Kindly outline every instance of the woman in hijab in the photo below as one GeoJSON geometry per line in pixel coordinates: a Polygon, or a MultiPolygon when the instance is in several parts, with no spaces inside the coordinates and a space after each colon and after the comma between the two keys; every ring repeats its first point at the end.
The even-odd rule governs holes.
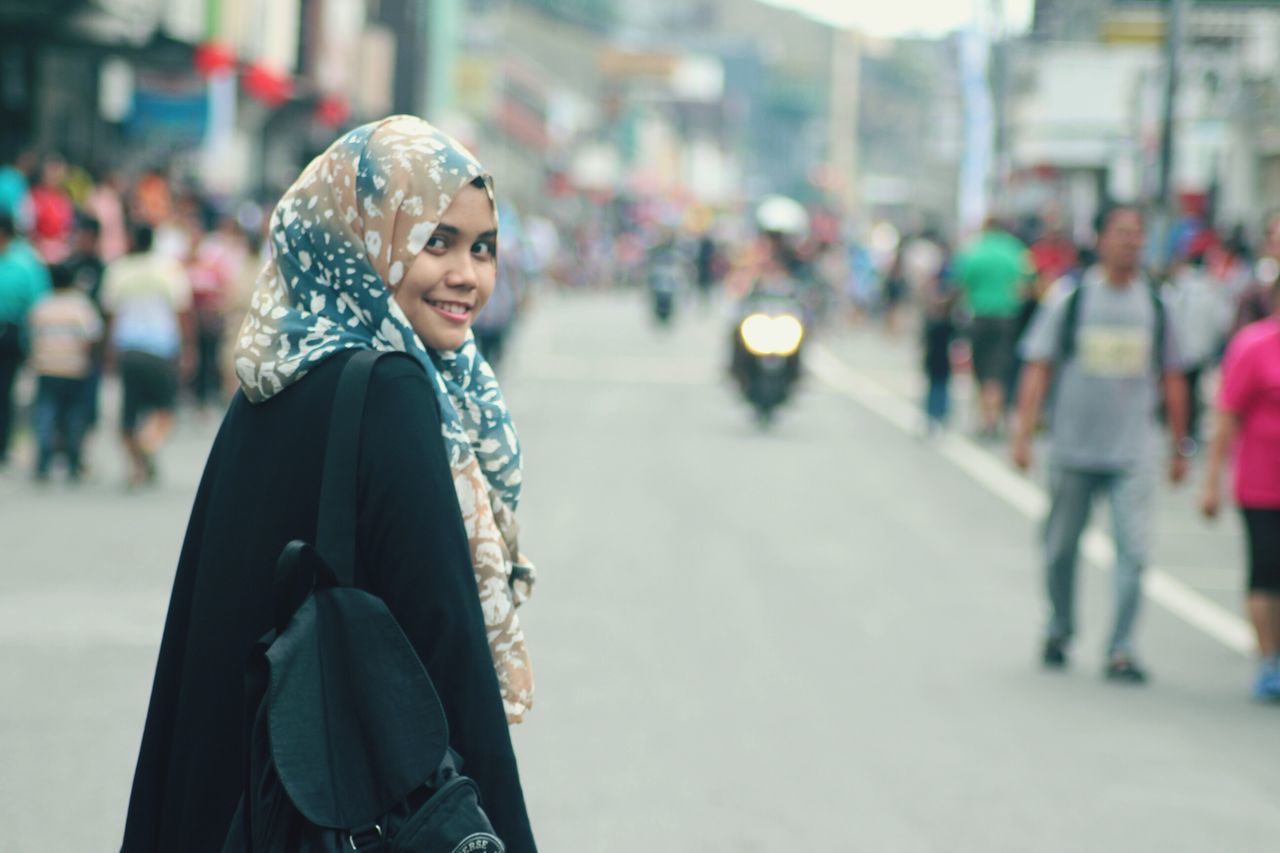
{"type": "Polygon", "coordinates": [[[277,556],[290,539],[313,541],[329,416],[341,368],[356,349],[403,351],[411,358],[381,358],[371,379],[360,441],[357,504],[357,583],[385,600],[423,662],[443,702],[453,747],[480,788],[485,810],[508,851],[535,850],[508,730],[532,705],[532,677],[515,607],[529,595],[533,570],[520,558],[514,514],[521,486],[521,456],[516,434],[493,373],[477,352],[469,326],[493,290],[496,273],[497,224],[491,179],[459,144],[421,119],[401,115],[354,129],[312,162],[278,204],[271,222],[272,258],[263,269],[239,337],[235,365],[241,387],[214,443],[192,512],[175,579],[132,791],[123,847],[124,851],[219,851],[243,787],[244,667],[254,642],[272,627],[272,577],[277,556]]]}

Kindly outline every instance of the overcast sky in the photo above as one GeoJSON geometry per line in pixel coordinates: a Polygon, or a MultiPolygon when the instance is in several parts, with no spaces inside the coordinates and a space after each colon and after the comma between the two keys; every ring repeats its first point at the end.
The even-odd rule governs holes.
{"type": "MultiPolygon", "coordinates": [[[[940,35],[961,27],[973,21],[978,8],[990,9],[992,0],[765,0],[775,5],[797,9],[834,24],[854,28],[872,35],[887,36],[914,34],[940,35]]],[[[1025,29],[1029,25],[1034,0],[1004,0],[1008,21],[1015,30],[1025,29]]]]}

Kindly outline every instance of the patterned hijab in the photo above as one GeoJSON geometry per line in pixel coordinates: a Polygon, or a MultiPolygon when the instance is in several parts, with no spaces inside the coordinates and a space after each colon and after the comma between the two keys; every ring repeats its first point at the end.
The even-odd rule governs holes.
{"type": "Polygon", "coordinates": [[[493,200],[492,179],[460,144],[418,117],[395,116],[351,130],[311,163],[278,203],[271,220],[272,256],[260,275],[238,339],[234,364],[242,389],[252,403],[267,400],[339,350],[357,348],[405,351],[425,367],[440,404],[444,439],[471,551],[485,623],[509,721],[517,723],[531,706],[533,685],[528,656],[515,610],[530,594],[534,571],[518,551],[518,529],[514,517],[521,486],[521,454],[517,436],[493,371],[481,356],[470,333],[460,350],[450,352],[427,349],[391,295],[459,192],[479,178],[493,200]]]}

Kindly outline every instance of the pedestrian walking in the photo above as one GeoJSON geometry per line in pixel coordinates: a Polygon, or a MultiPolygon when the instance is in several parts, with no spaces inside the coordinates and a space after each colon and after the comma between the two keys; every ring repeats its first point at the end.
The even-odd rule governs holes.
{"type": "Polygon", "coordinates": [[[925,403],[926,433],[931,434],[947,427],[950,410],[951,350],[956,337],[956,328],[953,318],[954,300],[943,279],[939,278],[932,293],[926,293],[925,298],[923,330],[923,365],[927,386],[925,403]]]}
{"type": "Polygon", "coordinates": [[[1232,328],[1233,334],[1248,325],[1268,317],[1271,312],[1271,296],[1273,288],[1280,279],[1280,215],[1270,215],[1264,221],[1262,242],[1251,274],[1236,297],[1236,313],[1232,328]]]}
{"type": "Polygon", "coordinates": [[[535,851],[508,728],[533,701],[529,660],[514,606],[526,598],[532,578],[519,553],[514,517],[521,481],[521,451],[496,378],[476,350],[469,326],[495,285],[497,228],[490,177],[458,143],[420,119],[400,115],[352,130],[314,161],[283,197],[272,216],[273,260],[265,267],[240,339],[235,368],[241,383],[210,454],[180,559],[129,806],[123,851],[219,851],[245,784],[241,749],[247,732],[242,701],[245,659],[256,641],[274,626],[273,569],[284,545],[298,537],[314,542],[331,412],[339,377],[353,352],[372,349],[405,353],[375,363],[359,438],[354,541],[357,584],[385,602],[419,656],[442,700],[451,744],[480,790],[488,817],[509,853],[535,851]]]}
{"type": "Polygon", "coordinates": [[[129,240],[123,199],[125,194],[121,189],[128,184],[119,173],[111,173],[96,182],[85,203],[85,212],[100,225],[100,238],[98,242],[98,254],[104,262],[113,261],[127,252],[129,240]]]}
{"type": "Polygon", "coordinates": [[[248,250],[243,233],[233,218],[224,216],[216,230],[201,237],[188,269],[192,286],[195,329],[195,361],[190,389],[198,408],[203,411],[216,404],[222,405],[224,384],[221,374],[222,364],[221,349],[225,333],[226,316],[234,287],[242,272],[248,250]]]}
{"type": "Polygon", "coordinates": [[[48,272],[30,244],[18,234],[12,217],[0,212],[0,468],[7,466],[15,414],[14,390],[18,373],[25,359],[28,342],[26,325],[29,311],[49,289],[48,272]]]}
{"type": "Polygon", "coordinates": [[[701,301],[705,305],[710,302],[715,288],[718,283],[718,248],[709,223],[697,238],[696,259],[696,281],[701,301]]]}
{"type": "Polygon", "coordinates": [[[1157,408],[1163,391],[1167,422],[1173,442],[1168,474],[1174,483],[1182,481],[1187,469],[1185,430],[1187,402],[1185,380],[1164,303],[1140,267],[1146,231],[1140,211],[1127,205],[1105,208],[1098,219],[1098,265],[1086,270],[1078,286],[1057,288],[1036,315],[1021,348],[1026,363],[1020,387],[1017,424],[1012,449],[1015,464],[1024,470],[1030,467],[1032,439],[1052,377],[1054,402],[1049,445],[1049,511],[1044,530],[1045,579],[1050,613],[1043,649],[1043,663],[1048,667],[1063,667],[1075,628],[1075,582],[1078,547],[1096,496],[1106,496],[1111,505],[1116,556],[1114,575],[1115,614],[1107,651],[1106,676],[1119,681],[1142,684],[1148,676],[1135,652],[1133,636],[1141,598],[1141,574],[1146,563],[1156,478],[1157,408]]]}
{"type": "MultiPolygon", "coordinates": [[[[78,221],[73,237],[71,253],[63,265],[69,270],[78,289],[87,296],[102,319],[101,293],[105,267],[100,251],[102,235],[101,225],[97,219],[86,217],[78,221]]],[[[103,348],[100,342],[92,348],[90,372],[84,384],[86,399],[86,436],[93,431],[99,421],[99,405],[101,377],[103,368],[103,348]]]]}
{"type": "Polygon", "coordinates": [[[129,463],[128,484],[136,487],[157,479],[156,456],[172,429],[181,368],[191,363],[191,288],[184,268],[178,263],[153,251],[153,230],[142,224],[133,230],[131,252],[107,265],[102,291],[102,306],[108,317],[110,359],[118,368],[123,388],[120,428],[129,463]]]}
{"type": "Polygon", "coordinates": [[[905,274],[905,246],[900,244],[894,255],[893,260],[882,282],[880,298],[880,307],[882,320],[885,332],[892,336],[897,334],[901,307],[908,297],[908,286],[905,274]]]}
{"type": "Polygon", "coordinates": [[[987,438],[995,437],[1001,429],[1005,410],[1005,389],[1012,367],[1015,344],[1015,326],[1023,298],[1023,289],[1035,272],[1027,247],[994,218],[987,222],[981,235],[961,252],[955,262],[954,273],[972,314],[971,343],[974,374],[980,388],[980,434],[987,438]]]}
{"type": "Polygon", "coordinates": [[[1203,400],[1202,380],[1217,362],[1229,332],[1234,312],[1231,298],[1225,286],[1214,280],[1206,267],[1206,254],[1194,255],[1175,265],[1168,286],[1170,317],[1186,372],[1189,403],[1188,438],[1197,444],[1202,440],[1203,400]]]}
{"type": "Polygon", "coordinates": [[[1248,581],[1247,609],[1257,637],[1260,661],[1252,692],[1259,699],[1280,701],[1280,288],[1272,289],[1272,315],[1247,326],[1231,341],[1223,363],[1216,426],[1209,448],[1201,505],[1205,517],[1214,518],[1220,510],[1224,464],[1228,453],[1234,449],[1234,497],[1242,513],[1247,539],[1248,581]]]}
{"type": "Polygon", "coordinates": [[[30,193],[30,185],[38,164],[38,158],[34,150],[28,149],[19,152],[13,157],[0,164],[0,215],[8,216],[17,226],[19,230],[25,232],[31,225],[32,215],[30,193]]]}
{"type": "Polygon", "coordinates": [[[524,284],[518,262],[518,251],[513,248],[512,252],[499,252],[498,273],[493,292],[484,309],[476,318],[473,324],[473,331],[478,349],[487,362],[497,371],[504,359],[508,340],[517,319],[524,284]]]}
{"type": "Polygon", "coordinates": [[[78,289],[74,271],[65,264],[51,267],[52,293],[33,308],[30,317],[31,339],[31,366],[37,381],[33,418],[37,447],[37,456],[34,474],[36,481],[47,481],[56,450],[61,449],[65,455],[69,480],[78,481],[82,474],[82,446],[89,419],[89,398],[86,388],[94,369],[93,354],[104,331],[101,316],[86,294],[78,289]]]}
{"type": "Polygon", "coordinates": [[[57,156],[47,158],[39,169],[40,180],[30,191],[33,221],[31,231],[32,243],[44,261],[50,264],[64,261],[68,253],[71,234],[75,224],[75,206],[65,187],[68,166],[57,156]]]}

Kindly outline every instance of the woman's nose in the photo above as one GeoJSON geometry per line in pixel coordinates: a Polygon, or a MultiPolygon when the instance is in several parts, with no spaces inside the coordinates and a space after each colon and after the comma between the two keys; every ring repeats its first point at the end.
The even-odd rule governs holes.
{"type": "Polygon", "coordinates": [[[477,287],[477,278],[474,265],[469,256],[452,266],[445,280],[447,286],[470,290],[477,287]]]}

